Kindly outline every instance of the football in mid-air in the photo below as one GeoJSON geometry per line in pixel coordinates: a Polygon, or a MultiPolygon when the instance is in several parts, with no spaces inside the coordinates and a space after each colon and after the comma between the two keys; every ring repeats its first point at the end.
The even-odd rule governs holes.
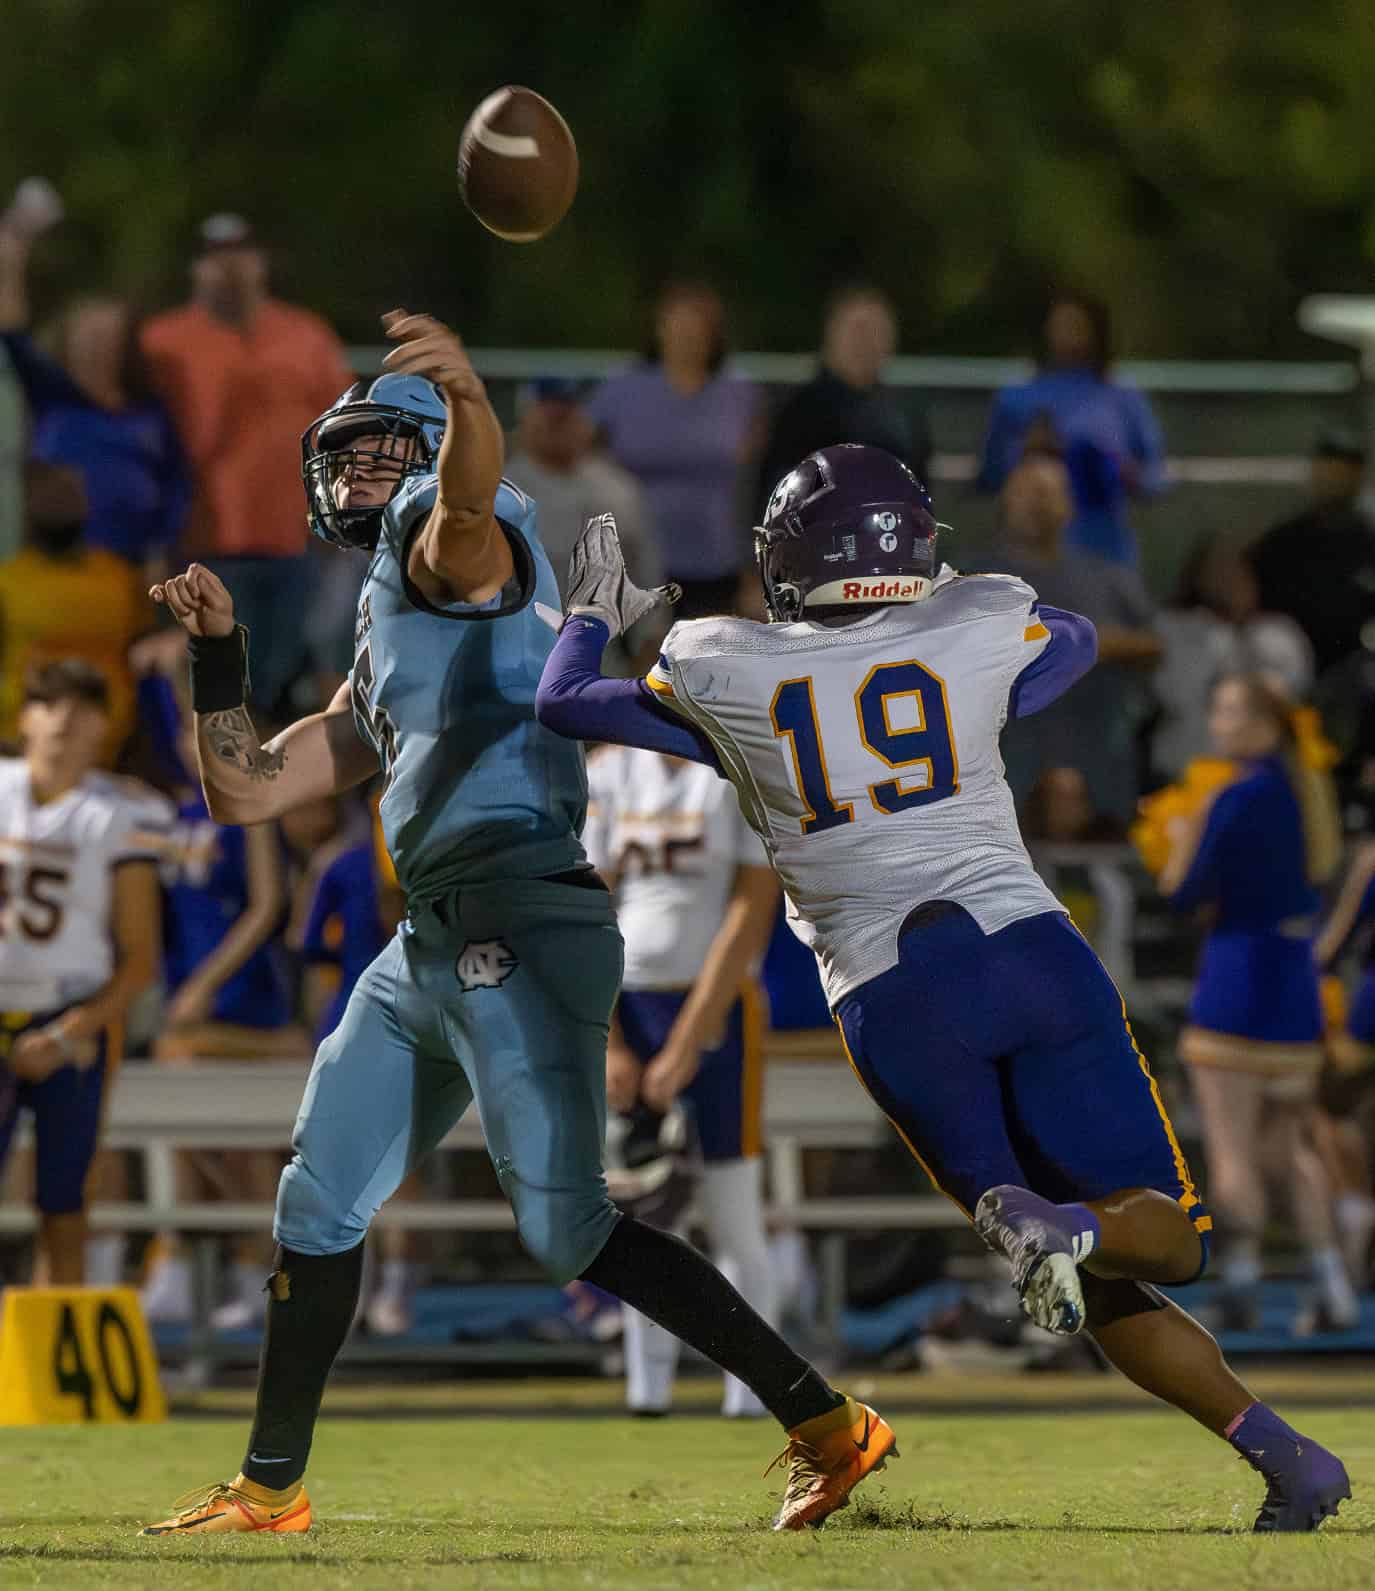
{"type": "Polygon", "coordinates": [[[576,145],[568,125],[553,105],[529,88],[508,85],[487,96],[469,118],[461,136],[458,154],[458,183],[465,202],[485,228],[509,242],[532,242],[546,235],[567,213],[577,189],[579,166],[576,145]]]}

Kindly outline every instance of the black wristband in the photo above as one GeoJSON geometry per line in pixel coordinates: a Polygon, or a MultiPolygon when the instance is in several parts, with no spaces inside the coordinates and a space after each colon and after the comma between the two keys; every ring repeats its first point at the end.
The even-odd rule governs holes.
{"type": "Polygon", "coordinates": [[[247,629],[242,625],[236,625],[229,635],[220,637],[189,636],[190,679],[193,710],[198,714],[226,711],[243,706],[248,694],[247,629]]]}

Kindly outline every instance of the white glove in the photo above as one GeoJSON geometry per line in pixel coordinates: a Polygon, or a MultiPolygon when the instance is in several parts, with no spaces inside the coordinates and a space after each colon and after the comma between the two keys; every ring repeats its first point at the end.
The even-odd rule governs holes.
{"type": "Polygon", "coordinates": [[[622,635],[657,606],[677,603],[682,590],[672,583],[649,591],[635,586],[628,577],[613,514],[605,513],[590,518],[575,545],[570,559],[566,602],[568,614],[595,617],[606,624],[612,638],[622,635]]]}

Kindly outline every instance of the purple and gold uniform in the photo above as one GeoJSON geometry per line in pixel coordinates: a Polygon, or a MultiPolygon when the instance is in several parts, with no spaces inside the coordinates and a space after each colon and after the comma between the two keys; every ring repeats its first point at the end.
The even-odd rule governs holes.
{"type": "MultiPolygon", "coordinates": [[[[1129,1185],[1152,1187],[1179,1201],[1201,1236],[1212,1228],[1149,1069],[1134,1043],[1120,997],[1103,967],[1030,864],[1003,772],[998,739],[1007,718],[1038,712],[1083,674],[1095,655],[1094,631],[1085,619],[1038,604],[1032,588],[1010,576],[961,577],[943,568],[923,601],[875,607],[845,626],[722,618],[678,623],[644,685],[685,727],[680,754],[715,763],[730,780],[783,885],[793,930],[812,949],[855,1070],[943,1191],[971,1213],[984,1191],[1008,1183],[1060,1200],[1090,1200],[1129,1185]]],[[[540,692],[565,733],[643,744],[667,742],[630,689],[597,680],[606,626],[577,618],[566,622],[540,692]]],[[[879,582],[854,581],[857,596],[882,595],[879,582]]]]}
{"type": "Polygon", "coordinates": [[[82,1209],[86,1176],[96,1149],[105,1087],[122,1054],[122,1033],[110,1028],[95,1039],[83,1065],[64,1065],[40,1082],[19,1080],[4,1063],[17,1036],[28,1028],[46,1025],[67,1009],[92,997],[114,974],[115,954],[111,923],[114,870],[128,863],[154,862],[171,819],[171,805],[137,783],[94,772],[58,799],[38,804],[32,799],[28,767],[19,759],[0,759],[0,1078],[0,1163],[7,1153],[21,1108],[34,1117],[37,1207],[45,1214],[62,1215],[82,1209]]]}
{"type": "MultiPolygon", "coordinates": [[[[763,848],[742,817],[735,793],[709,768],[649,751],[605,746],[589,761],[589,814],[582,841],[591,862],[614,881],[617,911],[625,948],[625,969],[616,1011],[625,1043],[643,1064],[652,1061],[663,1046],[701,970],[732,893],[740,865],[768,866],[763,848]]],[[[764,1017],[761,992],[746,968],[741,970],[740,990],[718,1042],[702,1054],[700,1069],[681,1097],[693,1110],[705,1160],[710,1163],[752,1156],[760,1153],[764,1017]]]]}

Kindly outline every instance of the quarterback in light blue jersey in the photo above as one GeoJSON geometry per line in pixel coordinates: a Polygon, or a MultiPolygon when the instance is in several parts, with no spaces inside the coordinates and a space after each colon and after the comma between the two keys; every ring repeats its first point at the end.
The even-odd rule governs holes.
{"type": "MultiPolygon", "coordinates": [[[[788,1430],[788,1479],[776,1529],[819,1523],[894,1450],[891,1430],[873,1411],[832,1390],[694,1249],[615,1210],[602,1179],[607,1029],[623,961],[611,900],[580,847],[587,792],[581,749],[537,722],[534,697],[562,617],[557,584],[538,539],[534,503],[503,477],[501,429],[458,336],[434,319],[397,310],[382,320],[394,347],[378,380],[353,385],[302,438],[310,527],[325,540],[371,556],[358,607],[352,675],[326,709],[262,744],[245,706],[245,638],[223,584],[199,564],[153,590],[189,632],[198,753],[207,806],[217,822],[255,824],[384,772],[380,820],[408,907],[399,931],[360,977],[339,1023],[318,1048],[279,1189],[274,1230],[277,1242],[255,1423],[241,1472],[232,1485],[205,1488],[145,1534],[308,1530],[313,1519],[302,1481],[326,1377],[355,1315],[368,1224],[411,1169],[476,1101],[493,1163],[526,1247],[559,1282],[581,1277],[617,1295],[741,1379],[788,1430]]],[[[622,618],[628,626],[659,599],[628,587],[622,618]]]]}

